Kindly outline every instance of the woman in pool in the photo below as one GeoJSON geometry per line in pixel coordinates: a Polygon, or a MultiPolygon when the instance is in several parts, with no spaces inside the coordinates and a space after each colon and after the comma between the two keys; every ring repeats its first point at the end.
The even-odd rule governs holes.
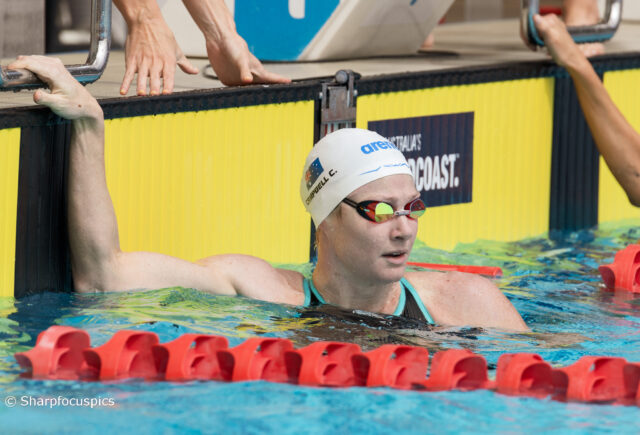
{"type": "Polygon", "coordinates": [[[73,122],[69,164],[69,226],[73,279],[77,291],[119,291],[183,286],[223,295],[238,295],[279,303],[298,305],[329,303],[343,308],[398,315],[446,325],[466,325],[524,331],[529,329],[511,303],[491,281],[474,275],[454,272],[405,272],[406,263],[417,233],[418,219],[425,211],[403,154],[378,134],[366,130],[344,129],[329,135],[317,144],[307,158],[300,187],[302,199],[317,227],[318,261],[311,281],[306,281],[299,272],[275,268],[262,259],[244,255],[216,255],[194,263],[157,253],[120,251],[116,217],[106,182],[104,163],[104,124],[102,109],[88,91],[69,75],[59,60],[37,56],[19,58],[9,68],[25,68],[32,71],[48,84],[52,92],[35,91],[34,100],[73,122]]]}

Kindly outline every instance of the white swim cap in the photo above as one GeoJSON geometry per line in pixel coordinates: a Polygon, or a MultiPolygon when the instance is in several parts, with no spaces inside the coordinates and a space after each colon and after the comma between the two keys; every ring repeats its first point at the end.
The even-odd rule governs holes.
{"type": "Polygon", "coordinates": [[[343,199],[356,189],[370,182],[389,175],[402,174],[413,175],[403,154],[393,144],[377,133],[368,130],[352,128],[344,128],[330,134],[319,141],[307,156],[300,185],[300,196],[307,210],[311,215],[317,228],[322,222],[343,199]]]}

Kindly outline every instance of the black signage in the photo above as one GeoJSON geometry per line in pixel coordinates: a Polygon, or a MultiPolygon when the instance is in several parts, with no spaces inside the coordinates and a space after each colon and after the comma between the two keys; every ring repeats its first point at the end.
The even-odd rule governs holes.
{"type": "Polygon", "coordinates": [[[404,153],[414,175],[417,190],[428,207],[472,202],[474,112],[452,114],[376,121],[369,122],[368,129],[375,131],[385,137],[404,153]]]}

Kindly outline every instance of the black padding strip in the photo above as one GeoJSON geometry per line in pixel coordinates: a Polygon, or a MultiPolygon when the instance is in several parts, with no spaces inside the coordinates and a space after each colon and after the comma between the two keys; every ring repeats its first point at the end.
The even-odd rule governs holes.
{"type": "Polygon", "coordinates": [[[550,232],[559,231],[570,231],[592,227],[598,224],[599,154],[580,106],[572,79],[567,78],[556,78],[554,105],[552,151],[552,165],[550,189],[550,204],[549,227],[550,232]]]}
{"type": "MultiPolygon", "coordinates": [[[[356,82],[356,86],[359,96],[365,95],[449,86],[475,84],[545,77],[568,77],[567,71],[550,60],[548,61],[536,61],[509,63],[431,71],[415,72],[364,77],[356,82]]],[[[640,68],[640,52],[626,53],[600,56],[593,59],[592,63],[595,69],[600,72],[640,68]]]]}
{"type": "Polygon", "coordinates": [[[70,129],[70,124],[65,123],[51,126],[23,128],[21,133],[16,242],[15,285],[14,296],[19,297],[47,290],[52,291],[71,291],[72,287],[66,218],[65,180],[70,129]]]}
{"type": "Polygon", "coordinates": [[[627,53],[609,54],[590,59],[594,69],[600,73],[608,71],[612,71],[634,69],[640,68],[640,52],[625,52],[627,53]]]}
{"type": "Polygon", "coordinates": [[[58,124],[66,121],[53,114],[47,107],[31,106],[22,107],[5,109],[0,110],[0,129],[14,128],[19,127],[33,127],[58,124]]]}
{"type": "MultiPolygon", "coordinates": [[[[321,88],[320,80],[293,83],[288,85],[256,85],[252,86],[199,90],[156,96],[111,98],[99,100],[105,115],[105,119],[110,119],[171,113],[211,110],[235,107],[240,107],[314,100],[318,98],[321,88]]],[[[0,129],[27,126],[51,125],[63,122],[60,118],[52,114],[47,108],[30,106],[0,110],[0,129]]]]}
{"type": "Polygon", "coordinates": [[[356,84],[359,96],[365,95],[449,86],[476,84],[512,80],[553,76],[559,74],[560,70],[555,63],[542,61],[513,63],[440,70],[375,76],[362,78],[356,84]]]}
{"type": "Polygon", "coordinates": [[[287,85],[254,86],[200,90],[149,97],[132,97],[99,100],[107,119],[111,119],[158,114],[211,110],[229,108],[313,100],[317,99],[322,87],[318,81],[311,83],[295,83],[287,85]]]}

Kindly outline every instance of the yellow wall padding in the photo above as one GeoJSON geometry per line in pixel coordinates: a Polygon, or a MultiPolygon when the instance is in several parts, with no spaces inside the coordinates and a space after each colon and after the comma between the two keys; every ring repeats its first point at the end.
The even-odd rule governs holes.
{"type": "Polygon", "coordinates": [[[305,157],[313,144],[314,103],[310,101],[110,120],[106,122],[106,152],[107,178],[119,223],[121,246],[125,251],[140,250],[153,251],[192,260],[223,253],[241,253],[255,255],[273,262],[305,262],[309,257],[310,219],[299,197],[299,184],[305,157]]]}
{"type": "Polygon", "coordinates": [[[358,98],[358,127],[366,128],[369,121],[468,112],[474,112],[473,185],[472,202],[431,208],[420,220],[418,238],[434,248],[451,249],[457,244],[483,239],[506,241],[520,239],[544,233],[548,230],[551,162],[554,84],[553,77],[446,87],[364,96],[358,98]]]}
{"type": "MultiPolygon", "coordinates": [[[[625,117],[637,131],[640,131],[640,89],[637,85],[640,81],[640,69],[610,72],[604,74],[604,83],[613,100],[625,117]]],[[[640,209],[631,205],[624,191],[615,179],[602,157],[600,157],[599,194],[599,203],[598,218],[599,222],[607,222],[640,217],[640,209]]]]}
{"type": "Polygon", "coordinates": [[[0,130],[0,297],[13,296],[14,291],[16,232],[19,164],[20,144],[20,128],[0,130]]]}

